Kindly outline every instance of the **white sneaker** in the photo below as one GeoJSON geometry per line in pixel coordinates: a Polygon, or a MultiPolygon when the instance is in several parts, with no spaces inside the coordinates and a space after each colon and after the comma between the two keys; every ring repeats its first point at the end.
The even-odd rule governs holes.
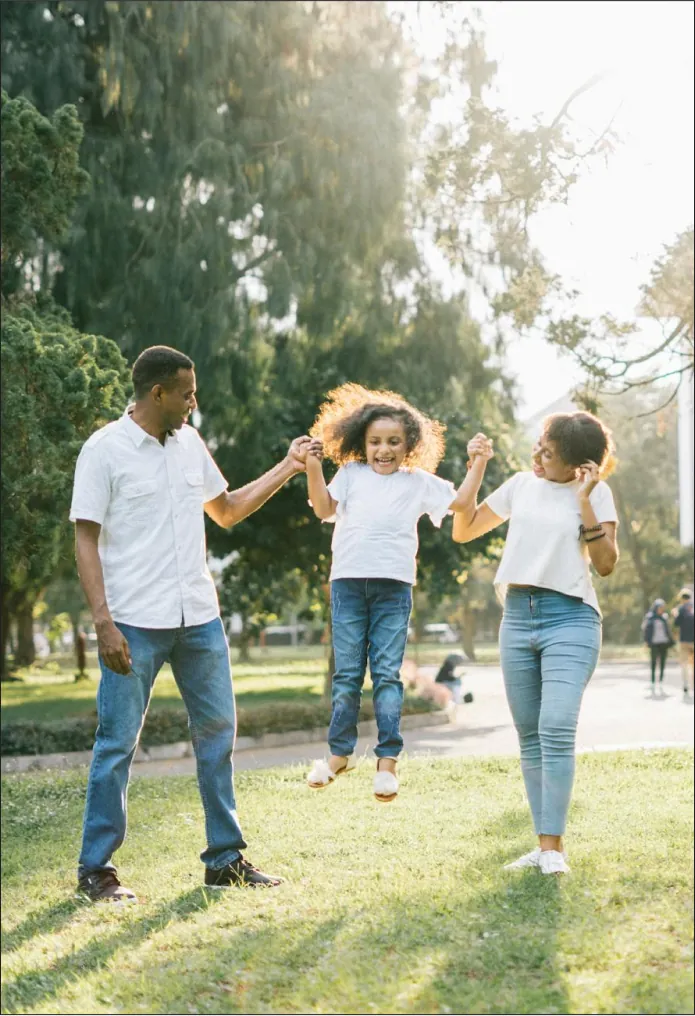
{"type": "Polygon", "coordinates": [[[566,859],[566,855],[558,851],[552,850],[547,851],[541,851],[538,864],[540,870],[543,875],[551,875],[566,874],[570,872],[570,869],[566,859]]]}
{"type": "Polygon", "coordinates": [[[504,865],[504,870],[509,870],[524,869],[539,866],[539,860],[541,851],[539,847],[523,855],[513,862],[504,865]]]}
{"type": "Polygon", "coordinates": [[[394,799],[397,795],[399,788],[399,782],[396,776],[390,771],[384,770],[376,773],[373,786],[375,796],[379,801],[388,802],[394,799]]]}
{"type": "Polygon", "coordinates": [[[331,769],[327,762],[323,759],[315,761],[311,770],[307,775],[307,782],[312,789],[320,789],[326,787],[335,780],[337,776],[350,771],[354,769],[356,765],[354,755],[348,758],[345,766],[336,772],[331,769]]]}

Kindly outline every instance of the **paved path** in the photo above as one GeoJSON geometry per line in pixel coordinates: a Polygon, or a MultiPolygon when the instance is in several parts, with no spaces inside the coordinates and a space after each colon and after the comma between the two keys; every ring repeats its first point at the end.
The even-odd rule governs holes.
{"type": "MultiPolygon", "coordinates": [[[[667,666],[664,696],[651,697],[646,663],[607,663],[599,666],[585,694],[578,730],[577,745],[580,751],[651,745],[693,745],[693,701],[685,699],[681,690],[680,669],[674,664],[667,666]]],[[[464,690],[473,692],[474,703],[459,705],[455,723],[404,732],[405,749],[411,756],[430,755],[441,757],[500,755],[517,755],[518,746],[504,692],[501,672],[498,667],[477,667],[467,666],[464,678],[464,690]]],[[[235,769],[240,770],[266,768],[303,762],[321,755],[324,748],[316,742],[285,747],[243,751],[235,754],[235,769]]],[[[173,761],[140,763],[133,768],[133,777],[167,775],[195,774],[195,764],[193,758],[173,761]]],[[[358,741],[358,755],[367,752],[372,745],[368,739],[358,741]]]]}

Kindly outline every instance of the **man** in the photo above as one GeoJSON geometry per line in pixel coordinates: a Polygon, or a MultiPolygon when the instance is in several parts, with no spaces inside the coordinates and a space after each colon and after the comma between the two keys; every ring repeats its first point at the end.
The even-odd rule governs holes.
{"type": "Polygon", "coordinates": [[[693,676],[695,657],[695,627],[693,601],[691,589],[685,588],[679,593],[680,605],[673,610],[674,624],[679,636],[679,657],[683,681],[683,689],[686,696],[690,695],[693,688],[693,676]]]}
{"type": "Polygon", "coordinates": [[[95,432],[83,446],[77,463],[70,519],[75,523],[77,567],[97,633],[101,678],[97,699],[98,726],[88,786],[77,890],[93,901],[134,902],[135,894],[120,884],[112,858],[126,834],[126,799],[130,770],[155,679],[164,662],[169,662],[188,713],[206,825],[207,846],[202,856],[206,886],[276,886],[283,880],[262,873],[243,858],[244,841],[236,813],[231,756],[235,738],[235,709],[228,649],[215,590],[206,562],[204,512],[226,529],[250,515],[305,466],[307,436],[294,440],[285,459],[258,479],[232,492],[196,430],[185,423],[197,404],[194,364],[186,355],[163,345],[145,349],[135,362],[132,372],[135,400],[122,418],[95,432]]]}

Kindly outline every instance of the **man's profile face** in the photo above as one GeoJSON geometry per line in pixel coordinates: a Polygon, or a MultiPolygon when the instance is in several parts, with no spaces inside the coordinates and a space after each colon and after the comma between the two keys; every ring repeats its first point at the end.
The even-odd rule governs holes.
{"type": "Polygon", "coordinates": [[[194,369],[179,368],[176,378],[168,387],[156,386],[153,390],[153,395],[160,411],[162,427],[166,430],[178,430],[187,422],[190,415],[197,407],[196,394],[196,381],[194,369]]]}

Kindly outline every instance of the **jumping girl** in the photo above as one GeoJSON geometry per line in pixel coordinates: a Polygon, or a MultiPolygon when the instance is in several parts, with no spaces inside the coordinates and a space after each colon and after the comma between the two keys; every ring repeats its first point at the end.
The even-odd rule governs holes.
{"type": "Polygon", "coordinates": [[[446,515],[469,502],[468,489],[457,494],[453,484],[433,474],[444,454],[443,426],[420,412],[394,392],[368,390],[356,384],[347,384],[329,393],[310,432],[313,439],[307,455],[307,474],[310,502],[319,520],[336,522],[332,543],[331,604],[335,670],[332,683],[332,716],[328,738],[330,759],[316,761],[307,778],[311,788],[327,787],[340,774],[353,768],[361,692],[369,659],[378,736],[374,794],[379,801],[393,801],[399,790],[395,767],[403,742],[399,729],[403,695],[400,671],[406,645],[418,546],[417,523],[425,513],[438,528],[446,515]],[[340,467],[328,487],[325,482],[321,461],[324,455],[340,467]]]}
{"type": "Polygon", "coordinates": [[[598,661],[601,639],[601,617],[589,565],[602,577],[611,574],[618,557],[616,537],[617,516],[610,487],[600,479],[611,452],[611,435],[599,419],[585,412],[549,416],[533,455],[533,471],[516,473],[478,507],[475,500],[493,449],[490,441],[480,433],[469,444],[472,500],[454,519],[453,537],[458,543],[471,541],[510,519],[509,531],[495,583],[505,603],[500,635],[500,655],[508,701],[520,744],[522,773],[539,846],[508,865],[508,869],[538,867],[544,875],[569,872],[563,841],[575,770],[575,737],[582,696],[598,661]]]}

